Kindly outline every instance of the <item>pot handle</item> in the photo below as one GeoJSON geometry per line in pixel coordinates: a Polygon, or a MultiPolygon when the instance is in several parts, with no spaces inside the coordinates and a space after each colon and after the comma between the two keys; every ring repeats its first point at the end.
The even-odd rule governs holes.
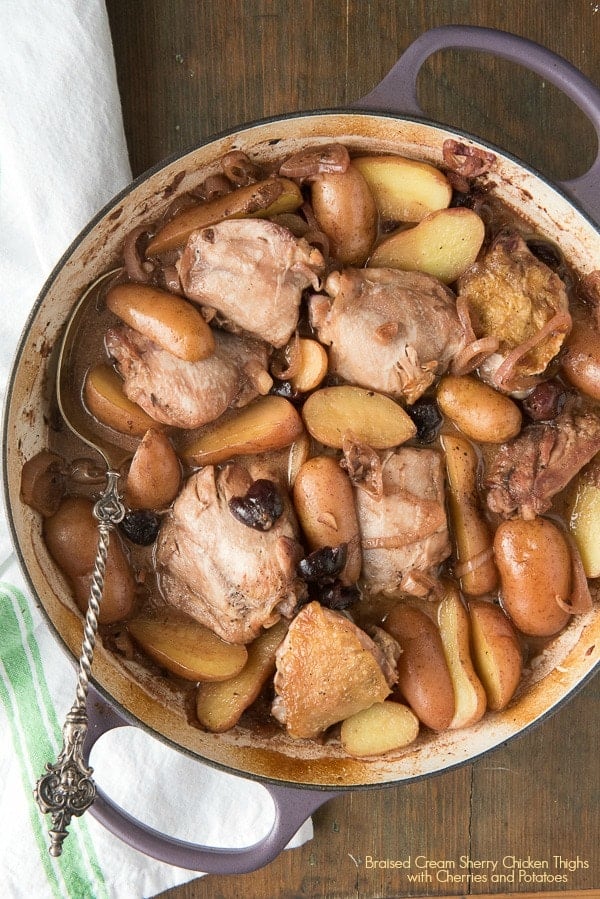
{"type": "MultiPolygon", "coordinates": [[[[239,874],[251,872],[268,864],[279,855],[301,826],[319,807],[339,793],[323,789],[295,788],[260,781],[274,802],[275,816],[271,831],[258,843],[241,849],[227,849],[194,844],[162,833],[137,820],[117,805],[99,788],[94,802],[89,812],[112,833],[128,845],[157,860],[186,869],[211,874],[239,874]]],[[[95,742],[106,732],[132,723],[117,712],[90,684],[88,699],[88,731],[84,749],[84,763],[89,765],[89,756],[95,742]]]]}
{"type": "MultiPolygon", "coordinates": [[[[384,79],[368,94],[353,105],[360,108],[375,109],[424,116],[417,98],[417,75],[427,58],[440,49],[469,49],[486,52],[522,65],[553,84],[572,100],[588,118],[594,127],[600,145],[600,90],[585,76],[567,60],[533,41],[507,32],[482,27],[449,25],[434,28],[420,35],[406,50],[384,79]]],[[[558,183],[596,222],[600,224],[600,146],[598,154],[589,170],[582,176],[558,183]]]]}

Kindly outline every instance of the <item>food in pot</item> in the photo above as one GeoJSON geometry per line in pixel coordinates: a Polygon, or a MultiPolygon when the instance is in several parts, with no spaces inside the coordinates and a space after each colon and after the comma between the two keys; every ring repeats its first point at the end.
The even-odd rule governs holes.
{"type": "MultiPolygon", "coordinates": [[[[281,729],[293,740],[332,741],[346,754],[364,758],[401,751],[423,735],[470,726],[512,703],[527,669],[552,638],[592,606],[588,578],[598,577],[600,410],[598,403],[598,276],[571,272],[559,249],[501,205],[483,179],[494,166],[494,156],[448,140],[440,167],[391,155],[369,156],[338,144],[318,143],[268,166],[234,150],[212,166],[192,193],[180,195],[159,221],[143,224],[124,238],[123,267],[101,288],[89,328],[96,347],[81,362],[81,397],[99,430],[132,453],[122,472],[127,514],[111,544],[100,636],[125,666],[142,667],[191,699],[190,725],[221,733],[231,728],[281,729]]],[[[84,446],[53,425],[46,450],[23,465],[22,498],[43,517],[45,545],[83,609],[95,551],[93,504],[103,478],[84,446]]]]}

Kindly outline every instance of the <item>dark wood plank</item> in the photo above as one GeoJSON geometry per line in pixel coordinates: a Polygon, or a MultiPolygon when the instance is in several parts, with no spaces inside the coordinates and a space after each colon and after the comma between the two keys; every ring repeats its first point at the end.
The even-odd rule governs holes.
{"type": "MultiPolygon", "coordinates": [[[[303,847],[283,854],[263,870],[237,878],[208,876],[163,894],[166,899],[215,899],[233,897],[320,897],[334,899],[440,895],[539,893],[549,896],[592,890],[600,883],[597,804],[599,799],[597,737],[600,682],[597,677],[578,697],[536,730],[464,768],[410,785],[340,795],[314,815],[315,839],[303,847]],[[459,860],[461,855],[500,861],[505,855],[588,860],[589,868],[567,871],[568,881],[561,884],[444,883],[434,878],[432,883],[409,883],[402,869],[366,868],[365,859],[413,859],[420,855],[429,860],[459,860]]],[[[108,0],[128,143],[135,176],[166,157],[215,134],[259,118],[315,108],[340,108],[365,95],[379,82],[407,46],[425,29],[442,24],[476,24],[499,28],[532,38],[562,55],[600,85],[600,11],[594,2],[463,0],[432,3],[427,0],[276,0],[202,0],[147,0],[141,5],[108,0]]],[[[473,133],[512,152],[552,178],[569,178],[585,170],[597,151],[593,129],[574,105],[549,85],[518,66],[477,54],[447,50],[432,56],[419,75],[419,98],[427,116],[473,133]]]]}

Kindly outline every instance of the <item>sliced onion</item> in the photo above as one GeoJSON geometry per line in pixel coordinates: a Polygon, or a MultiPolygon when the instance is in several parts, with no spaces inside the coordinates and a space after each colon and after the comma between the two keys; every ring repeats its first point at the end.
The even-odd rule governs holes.
{"type": "Polygon", "coordinates": [[[274,357],[271,363],[271,372],[276,379],[283,380],[288,380],[293,377],[299,372],[301,364],[300,338],[297,331],[293,338],[286,346],[283,353],[283,360],[274,357]]]}
{"type": "Polygon", "coordinates": [[[279,174],[284,177],[302,180],[318,176],[319,174],[335,172],[344,173],[348,168],[350,164],[349,154],[345,146],[335,143],[331,143],[301,151],[289,157],[280,167],[279,174]]]}
{"type": "Polygon", "coordinates": [[[467,178],[473,178],[489,172],[496,159],[495,154],[467,144],[448,138],[443,144],[443,159],[447,166],[454,172],[467,178]]]}
{"type": "Polygon", "coordinates": [[[466,574],[471,574],[488,561],[493,555],[493,548],[490,544],[490,546],[469,559],[455,566],[454,571],[455,576],[459,579],[463,578],[466,574]]]}
{"type": "Polygon", "coordinates": [[[139,248],[139,241],[143,235],[150,235],[147,226],[143,225],[132,230],[125,238],[123,249],[124,266],[127,273],[132,280],[144,283],[149,280],[153,272],[154,268],[153,264],[147,261],[144,255],[139,248]]]}
{"type": "Polygon", "coordinates": [[[566,601],[556,596],[556,601],[560,608],[570,614],[576,615],[586,613],[592,608],[593,604],[588,582],[577,546],[573,538],[568,532],[563,532],[570,549],[571,561],[571,589],[569,597],[566,601]]]}
{"type": "Polygon", "coordinates": [[[499,389],[507,390],[506,384],[510,379],[519,361],[554,332],[561,331],[568,333],[572,323],[569,311],[560,311],[555,314],[542,328],[517,347],[510,351],[494,374],[494,382],[499,389]]]}

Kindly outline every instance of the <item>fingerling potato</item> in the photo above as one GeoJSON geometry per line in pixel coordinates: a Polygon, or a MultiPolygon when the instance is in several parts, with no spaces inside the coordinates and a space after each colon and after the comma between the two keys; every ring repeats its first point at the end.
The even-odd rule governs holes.
{"type": "Polygon", "coordinates": [[[352,757],[366,757],[377,756],[408,746],[417,738],[419,730],[419,719],[407,705],[391,701],[382,701],[362,710],[343,721],[341,725],[340,736],[342,748],[352,757]]]}
{"type": "Polygon", "coordinates": [[[225,681],[240,673],[247,661],[248,654],[245,645],[227,643],[212,631],[193,619],[167,607],[158,615],[151,617],[137,617],[128,622],[127,629],[134,640],[151,659],[168,671],[187,680],[213,682],[225,681]]]}
{"type": "Polygon", "coordinates": [[[488,708],[497,711],[506,707],[517,689],[522,674],[523,658],[521,647],[518,637],[509,619],[500,607],[482,599],[471,599],[469,605],[472,640],[472,656],[475,669],[486,691],[488,708]]]}
{"type": "Polygon", "coordinates": [[[559,528],[546,518],[538,517],[532,520],[517,519],[504,521],[498,526],[494,539],[494,552],[500,576],[502,605],[518,630],[527,635],[541,637],[553,636],[564,628],[571,615],[559,605],[559,601],[566,602],[570,594],[571,578],[571,559],[569,547],[559,528]]]}
{"type": "MultiPolygon", "coordinates": [[[[43,529],[44,540],[52,557],[71,585],[77,605],[84,615],[87,609],[99,538],[98,523],[93,514],[93,502],[82,497],[67,497],[54,514],[44,520],[43,529]]],[[[106,562],[103,596],[100,606],[99,620],[100,624],[109,624],[124,619],[131,613],[135,600],[136,588],[133,572],[117,531],[111,530],[106,562]]]]}
{"type": "Polygon", "coordinates": [[[472,210],[462,207],[454,207],[433,212],[413,227],[405,228],[395,232],[380,242],[369,259],[369,266],[397,268],[407,271],[419,271],[431,275],[448,284],[457,280],[476,260],[485,236],[485,227],[481,218],[472,210]]]}
{"type": "Polygon", "coordinates": [[[401,695],[413,710],[421,722],[434,731],[443,731],[449,727],[455,712],[454,690],[439,630],[433,620],[424,611],[400,601],[391,609],[384,622],[384,629],[398,641],[402,651],[397,663],[398,681],[397,687],[401,695]]]}
{"type": "Polygon", "coordinates": [[[445,375],[438,385],[436,400],[440,409],[468,438],[481,443],[504,443],[519,433],[522,421],[522,414],[516,403],[509,397],[500,393],[474,376],[463,376],[445,375]]]}
{"type": "Polygon", "coordinates": [[[348,547],[346,563],[338,578],[345,586],[355,583],[360,575],[362,561],[360,545],[359,527],[352,485],[348,476],[333,456],[313,456],[300,467],[294,483],[293,492],[294,504],[299,521],[311,551],[328,546],[335,547],[345,542],[348,547]]]}

